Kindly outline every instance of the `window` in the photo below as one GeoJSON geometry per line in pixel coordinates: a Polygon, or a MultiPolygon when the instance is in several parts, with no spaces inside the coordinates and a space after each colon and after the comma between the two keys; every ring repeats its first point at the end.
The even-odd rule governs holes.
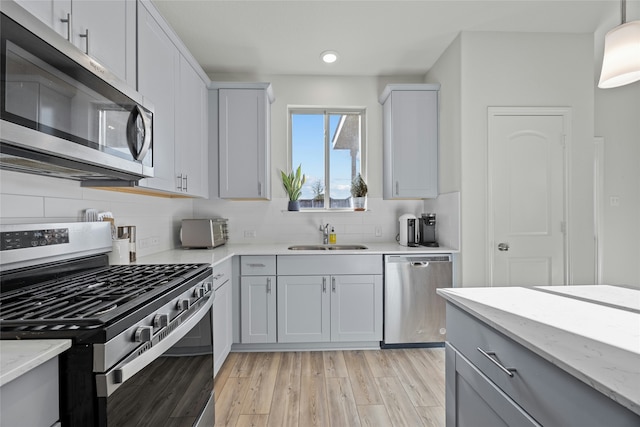
{"type": "Polygon", "coordinates": [[[339,109],[293,108],[288,111],[290,116],[291,154],[291,167],[293,171],[300,165],[307,178],[300,200],[300,206],[304,209],[336,209],[349,208],[351,204],[350,186],[353,180],[361,170],[361,154],[363,150],[365,113],[363,109],[339,109]]]}

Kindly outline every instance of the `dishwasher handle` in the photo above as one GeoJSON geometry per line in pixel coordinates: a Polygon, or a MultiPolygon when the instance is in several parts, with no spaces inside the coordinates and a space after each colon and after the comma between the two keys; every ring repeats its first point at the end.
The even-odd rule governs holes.
{"type": "Polygon", "coordinates": [[[410,264],[412,267],[419,268],[425,268],[429,266],[429,262],[425,261],[411,261],[410,264]]]}

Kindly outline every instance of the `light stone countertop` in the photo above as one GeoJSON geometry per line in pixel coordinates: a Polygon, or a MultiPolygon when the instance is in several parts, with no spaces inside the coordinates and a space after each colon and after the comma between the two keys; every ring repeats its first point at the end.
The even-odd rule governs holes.
{"type": "Polygon", "coordinates": [[[494,328],[543,358],[636,413],[640,415],[640,297],[640,290],[594,285],[559,287],[551,294],[548,287],[534,288],[511,287],[438,289],[438,293],[448,301],[494,328]]]}
{"type": "Polygon", "coordinates": [[[64,352],[71,347],[71,340],[0,340],[0,387],[15,379],[64,352]]]}
{"type": "Polygon", "coordinates": [[[213,266],[226,260],[235,255],[311,255],[364,254],[382,255],[386,254],[407,255],[420,253],[435,254],[448,254],[460,252],[457,250],[444,247],[435,248],[423,247],[404,247],[394,242],[392,243],[363,243],[369,249],[363,250],[289,250],[288,247],[299,243],[250,244],[228,244],[212,249],[176,249],[162,252],[138,258],[136,264],[199,263],[209,263],[213,266]]]}

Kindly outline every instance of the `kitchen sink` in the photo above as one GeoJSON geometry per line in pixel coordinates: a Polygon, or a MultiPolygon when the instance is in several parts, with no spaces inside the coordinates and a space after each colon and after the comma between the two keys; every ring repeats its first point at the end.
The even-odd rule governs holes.
{"type": "Polygon", "coordinates": [[[296,245],[288,247],[289,250],[364,250],[369,249],[363,245],[353,244],[355,245],[296,245]]]}

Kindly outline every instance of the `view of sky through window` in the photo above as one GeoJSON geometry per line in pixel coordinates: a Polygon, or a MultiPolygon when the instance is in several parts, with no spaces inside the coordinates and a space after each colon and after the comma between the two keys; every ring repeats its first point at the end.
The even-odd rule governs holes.
{"type": "Polygon", "coordinates": [[[302,202],[302,207],[323,208],[326,199],[325,195],[330,194],[330,208],[349,207],[350,189],[352,179],[360,172],[361,125],[362,114],[358,112],[354,113],[348,113],[326,112],[314,110],[313,112],[296,112],[291,115],[292,157],[292,169],[296,169],[300,164],[307,179],[302,191],[301,202],[308,200],[313,202],[306,205],[302,202]],[[325,122],[328,127],[325,133],[325,122]]]}

